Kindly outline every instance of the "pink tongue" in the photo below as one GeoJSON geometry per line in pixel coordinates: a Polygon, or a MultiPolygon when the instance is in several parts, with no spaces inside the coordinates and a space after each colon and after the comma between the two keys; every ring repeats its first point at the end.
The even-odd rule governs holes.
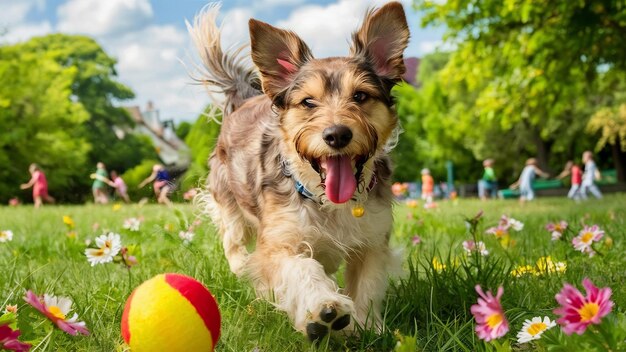
{"type": "Polygon", "coordinates": [[[331,202],[339,204],[349,201],[353,196],[356,189],[356,181],[351,164],[351,158],[347,156],[328,157],[325,163],[326,174],[325,187],[326,196],[331,202]]]}

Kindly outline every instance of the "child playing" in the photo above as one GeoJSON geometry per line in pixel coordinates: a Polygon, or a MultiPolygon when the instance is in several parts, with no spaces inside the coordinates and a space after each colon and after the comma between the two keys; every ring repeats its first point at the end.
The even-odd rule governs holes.
{"type": "Polygon", "coordinates": [[[92,191],[95,203],[105,204],[108,203],[108,196],[105,188],[108,179],[108,175],[105,166],[103,162],[97,162],[97,171],[89,176],[94,180],[92,186],[92,191]]]}
{"type": "Polygon", "coordinates": [[[127,193],[127,186],[124,181],[117,173],[115,170],[112,170],[110,174],[111,176],[111,180],[107,180],[107,184],[115,189],[116,194],[121,197],[124,201],[125,203],[129,203],[130,201],[129,197],[127,193]]]}
{"type": "Polygon", "coordinates": [[[571,175],[571,186],[567,196],[571,199],[578,201],[582,198],[581,191],[582,174],[582,170],[579,165],[572,161],[568,161],[565,166],[564,170],[557,177],[559,180],[571,175]]]}
{"type": "Polygon", "coordinates": [[[422,180],[422,193],[421,197],[425,202],[425,207],[427,207],[433,202],[434,180],[430,173],[430,171],[427,167],[421,170],[422,180]]]}
{"type": "Polygon", "coordinates": [[[20,185],[20,189],[27,189],[31,187],[33,188],[33,196],[34,204],[35,208],[39,208],[43,203],[43,201],[50,203],[54,203],[55,199],[48,194],[48,187],[47,180],[45,175],[37,165],[33,163],[29,167],[29,171],[31,175],[31,179],[28,183],[20,185]]]}
{"type": "Polygon", "coordinates": [[[520,193],[520,202],[530,201],[533,200],[535,195],[532,186],[532,182],[537,174],[543,178],[550,176],[536,166],[537,162],[535,158],[530,158],[526,161],[526,165],[522,171],[519,179],[515,183],[510,186],[511,190],[519,187],[520,193]]]}
{"type": "Polygon", "coordinates": [[[582,177],[582,182],[581,195],[583,199],[587,199],[587,191],[590,191],[597,199],[601,199],[602,195],[595,182],[596,179],[600,179],[600,174],[593,159],[593,155],[591,151],[585,151],[582,156],[582,160],[585,166],[584,173],[582,177]]]}
{"type": "Polygon", "coordinates": [[[140,183],[139,188],[143,187],[148,183],[154,181],[153,187],[155,195],[157,198],[158,203],[162,204],[171,205],[171,201],[169,200],[168,195],[174,188],[169,174],[163,165],[157,164],[153,166],[152,174],[140,183]]]}
{"type": "Polygon", "coordinates": [[[484,170],[483,175],[478,184],[478,188],[479,198],[482,200],[486,200],[488,191],[491,198],[495,199],[497,194],[497,180],[492,166],[494,162],[493,159],[487,159],[483,161],[484,170]]]}

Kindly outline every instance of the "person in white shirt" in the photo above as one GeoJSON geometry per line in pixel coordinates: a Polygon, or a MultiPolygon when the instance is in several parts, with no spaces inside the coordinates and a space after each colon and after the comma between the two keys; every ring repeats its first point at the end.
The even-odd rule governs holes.
{"type": "Polygon", "coordinates": [[[582,179],[581,191],[581,195],[583,199],[587,199],[587,192],[591,192],[592,195],[598,199],[602,199],[602,194],[599,189],[595,183],[596,180],[600,179],[601,176],[593,159],[593,155],[591,151],[585,151],[582,156],[582,160],[584,164],[584,171],[582,179]]]}

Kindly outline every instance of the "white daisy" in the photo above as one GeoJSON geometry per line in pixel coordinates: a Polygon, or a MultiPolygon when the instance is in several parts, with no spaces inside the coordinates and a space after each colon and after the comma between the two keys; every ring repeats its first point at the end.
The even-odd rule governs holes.
{"type": "Polygon", "coordinates": [[[192,241],[195,235],[196,234],[190,231],[180,231],[179,233],[179,237],[185,242],[187,243],[192,241]]]}
{"type": "Polygon", "coordinates": [[[517,335],[518,343],[525,343],[530,341],[539,339],[544,332],[552,327],[556,326],[556,322],[550,320],[546,315],[542,321],[541,317],[535,317],[530,320],[526,319],[521,330],[517,335]]]}
{"type": "Polygon", "coordinates": [[[97,237],[95,241],[97,248],[88,248],[85,250],[85,254],[88,260],[93,267],[97,264],[102,264],[112,262],[115,256],[120,252],[121,248],[121,242],[120,235],[115,233],[109,232],[111,233],[97,237]]]}
{"type": "Polygon", "coordinates": [[[44,294],[44,301],[45,305],[51,314],[52,313],[55,317],[65,320],[67,316],[71,310],[72,303],[71,299],[65,297],[55,296],[47,294],[44,294]]]}
{"type": "Polygon", "coordinates": [[[12,241],[13,236],[13,232],[10,230],[4,230],[0,231],[0,242],[5,242],[12,241]]]}
{"type": "Polygon", "coordinates": [[[139,228],[141,224],[141,220],[133,217],[134,218],[129,218],[125,220],[124,219],[123,228],[135,232],[139,231],[139,228]]]}
{"type": "Polygon", "coordinates": [[[523,229],[524,225],[523,223],[518,220],[511,218],[509,218],[509,223],[512,228],[516,231],[520,231],[523,229]]]}

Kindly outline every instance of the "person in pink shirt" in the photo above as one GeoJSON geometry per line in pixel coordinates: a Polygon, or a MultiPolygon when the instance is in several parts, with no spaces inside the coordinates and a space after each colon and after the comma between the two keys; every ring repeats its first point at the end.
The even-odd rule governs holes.
{"type": "Polygon", "coordinates": [[[130,201],[129,197],[127,193],[127,186],[124,181],[117,173],[117,172],[113,170],[110,174],[111,178],[111,180],[107,180],[107,184],[115,189],[116,193],[123,199],[125,203],[129,203],[130,201]]]}
{"type": "Polygon", "coordinates": [[[28,183],[20,185],[20,188],[23,189],[33,188],[33,196],[34,204],[35,208],[39,208],[43,203],[43,201],[50,203],[54,203],[55,199],[48,194],[48,187],[47,180],[42,170],[34,163],[29,166],[29,171],[31,175],[31,179],[28,183]]]}

